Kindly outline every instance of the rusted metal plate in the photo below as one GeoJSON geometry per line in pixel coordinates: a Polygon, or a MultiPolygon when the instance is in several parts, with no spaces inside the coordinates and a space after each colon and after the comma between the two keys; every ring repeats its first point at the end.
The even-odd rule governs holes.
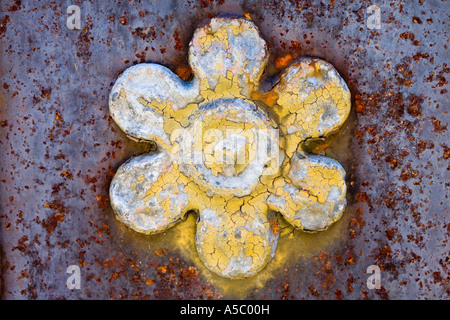
{"type": "Polygon", "coordinates": [[[42,2],[31,1],[1,1],[0,27],[1,109],[0,234],[1,256],[1,296],[5,299],[205,299],[228,298],[267,299],[390,299],[402,298],[443,299],[449,296],[449,197],[448,56],[449,5],[444,1],[380,1],[381,29],[373,28],[374,11],[366,12],[371,3],[362,0],[344,4],[336,1],[260,2],[252,1],[168,1],[108,3],[89,1],[42,2]],[[197,216],[193,215],[165,233],[147,236],[132,232],[115,219],[109,201],[109,184],[118,167],[131,157],[151,150],[153,145],[131,141],[109,117],[108,96],[119,74],[129,67],[141,62],[162,63],[184,79],[189,79],[188,45],[194,31],[205,19],[225,12],[246,15],[257,25],[269,48],[269,61],[263,77],[268,91],[291,60],[308,54],[330,62],[344,78],[352,94],[352,111],[342,130],[324,143],[304,147],[338,160],[347,172],[347,207],[341,220],[322,233],[310,234],[289,230],[280,237],[275,257],[258,276],[241,280],[222,279],[204,268],[195,252],[194,230],[197,216]],[[71,30],[66,25],[69,5],[78,5],[81,13],[81,30],[71,30]],[[69,265],[80,266],[81,289],[68,289],[66,285],[69,265]],[[381,289],[369,289],[367,268],[372,265],[381,268],[381,289]]]}

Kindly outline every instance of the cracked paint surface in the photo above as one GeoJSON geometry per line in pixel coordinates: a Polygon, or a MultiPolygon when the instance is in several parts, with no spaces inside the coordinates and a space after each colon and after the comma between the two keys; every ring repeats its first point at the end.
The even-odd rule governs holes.
{"type": "Polygon", "coordinates": [[[324,230],[340,218],[346,204],[345,171],[338,162],[328,158],[306,153],[300,146],[309,139],[322,138],[334,132],[345,122],[350,110],[350,93],[345,83],[331,64],[316,58],[299,58],[286,68],[278,83],[268,92],[259,91],[258,84],[268,59],[268,49],[257,28],[250,20],[240,17],[214,18],[195,31],[190,45],[189,58],[194,78],[189,82],[182,81],[166,67],[152,63],[139,64],[128,69],[118,78],[110,94],[110,114],[121,129],[133,139],[156,141],[159,153],[137,156],[119,167],[110,187],[111,204],[119,220],[135,231],[146,234],[152,234],[163,231],[180,221],[190,210],[199,213],[195,240],[200,259],[207,268],[221,276],[234,279],[252,276],[260,271],[274,255],[279,235],[277,211],[296,228],[311,232],[324,230]]]}

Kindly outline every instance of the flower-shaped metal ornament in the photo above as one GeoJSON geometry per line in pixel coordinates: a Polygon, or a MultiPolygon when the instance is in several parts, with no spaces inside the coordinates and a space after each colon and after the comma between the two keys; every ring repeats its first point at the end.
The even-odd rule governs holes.
{"type": "Polygon", "coordinates": [[[350,93],[347,86],[332,65],[322,60],[313,58],[298,58],[281,75],[279,81],[270,92],[258,92],[259,81],[268,59],[267,45],[251,20],[240,18],[214,18],[196,30],[190,43],[189,60],[194,78],[189,82],[183,81],[166,67],[152,63],[139,64],[129,68],[116,81],[109,98],[110,115],[123,131],[132,138],[157,142],[158,153],[136,156],[119,167],[110,187],[111,204],[119,220],[135,231],[146,234],[161,232],[180,222],[188,211],[197,211],[198,219],[195,240],[199,257],[206,267],[221,276],[231,278],[249,277],[259,272],[274,255],[279,235],[277,211],[296,228],[311,232],[324,230],[340,218],[346,204],[345,171],[338,162],[329,158],[300,151],[299,144],[310,138],[325,137],[339,128],[347,118],[350,110],[350,93]]]}

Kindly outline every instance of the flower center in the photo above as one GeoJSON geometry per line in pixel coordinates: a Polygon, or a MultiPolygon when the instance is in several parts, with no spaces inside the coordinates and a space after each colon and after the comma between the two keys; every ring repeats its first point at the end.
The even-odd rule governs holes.
{"type": "Polygon", "coordinates": [[[242,173],[249,163],[255,161],[256,157],[256,149],[251,147],[258,143],[257,142],[252,131],[245,132],[243,129],[227,129],[223,132],[225,130],[215,129],[207,129],[203,142],[204,166],[209,169],[214,176],[220,175],[228,177],[237,176],[242,173]]]}
{"type": "Polygon", "coordinates": [[[239,196],[248,194],[258,185],[260,177],[265,174],[268,167],[272,169],[271,174],[273,174],[273,167],[278,165],[278,132],[271,124],[269,119],[253,102],[242,99],[219,99],[201,105],[192,118],[194,120],[180,141],[180,155],[179,159],[180,169],[183,173],[193,178],[199,183],[215,193],[234,194],[239,196]]]}

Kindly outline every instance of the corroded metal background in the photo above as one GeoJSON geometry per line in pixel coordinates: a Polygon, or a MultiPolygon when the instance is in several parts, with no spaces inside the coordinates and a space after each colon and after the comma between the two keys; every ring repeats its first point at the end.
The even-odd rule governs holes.
{"type": "Polygon", "coordinates": [[[175,299],[186,298],[205,299],[226,298],[271,299],[392,299],[400,298],[443,299],[450,295],[449,270],[449,161],[450,153],[448,73],[449,3],[441,0],[387,1],[289,1],[260,3],[256,1],[124,1],[120,3],[93,1],[1,1],[0,28],[1,112],[0,209],[1,297],[5,299],[175,299]],[[341,221],[324,233],[310,235],[298,233],[284,236],[276,252],[281,258],[268,265],[266,272],[256,279],[237,282],[220,280],[201,268],[192,246],[194,216],[190,216],[182,227],[157,236],[142,236],[132,232],[115,220],[108,201],[108,189],[112,176],[120,164],[131,157],[151,150],[151,145],[134,142],[127,138],[108,116],[107,96],[117,76],[129,66],[146,61],[162,63],[184,77],[188,75],[187,47],[194,30],[204,19],[224,12],[249,14],[270,46],[271,59],[265,75],[267,83],[275,81],[281,64],[291,56],[313,55],[326,59],[336,67],[348,84],[353,96],[352,114],[341,133],[330,140],[327,152],[342,163],[347,171],[348,207],[341,221]],[[82,282],[80,291],[66,288],[68,265],[80,265],[82,282]],[[81,30],[68,30],[66,8],[73,3],[81,8],[81,30]],[[377,3],[381,8],[381,30],[368,30],[366,8],[377,3]],[[368,265],[381,267],[381,289],[371,291],[366,285],[368,265]]]}

